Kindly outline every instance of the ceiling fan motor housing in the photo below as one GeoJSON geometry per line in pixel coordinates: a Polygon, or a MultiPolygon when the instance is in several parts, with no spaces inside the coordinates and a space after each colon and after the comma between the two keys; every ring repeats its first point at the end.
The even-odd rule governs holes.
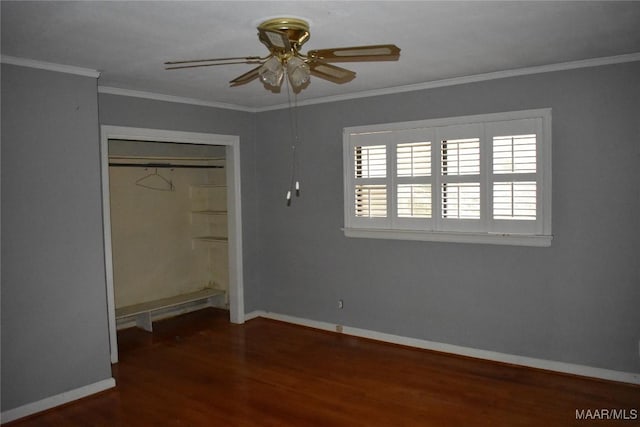
{"type": "Polygon", "coordinates": [[[258,27],[259,33],[258,33],[260,41],[266,45],[272,52],[282,55],[287,55],[293,50],[294,54],[298,52],[301,46],[310,38],[309,25],[306,21],[296,18],[275,18],[262,22],[258,27]],[[284,34],[288,43],[283,40],[278,40],[284,34]]]}

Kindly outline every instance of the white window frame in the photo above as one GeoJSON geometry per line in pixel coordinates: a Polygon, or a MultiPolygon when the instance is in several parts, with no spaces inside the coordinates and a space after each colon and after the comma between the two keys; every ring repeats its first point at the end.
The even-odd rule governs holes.
{"type": "Polygon", "coordinates": [[[551,108],[508,112],[351,127],[343,130],[344,182],[344,232],[347,237],[374,238],[464,243],[475,243],[532,246],[550,246],[552,238],[551,223],[551,108]],[[480,140],[480,175],[447,176],[448,182],[480,182],[480,219],[443,219],[441,209],[441,184],[444,179],[441,173],[441,141],[446,138],[457,139],[477,136],[480,140]],[[387,218],[360,218],[355,216],[355,199],[354,190],[356,182],[354,160],[355,146],[387,145],[387,178],[369,179],[370,184],[387,184],[387,218]],[[493,182],[509,181],[510,177],[515,181],[536,181],[536,220],[493,220],[493,182]],[[493,174],[493,136],[536,134],[536,172],[527,174],[493,174]],[[399,183],[430,183],[432,196],[432,219],[397,218],[396,188],[399,183]],[[431,143],[431,177],[397,178],[396,144],[419,141],[431,143]]]}

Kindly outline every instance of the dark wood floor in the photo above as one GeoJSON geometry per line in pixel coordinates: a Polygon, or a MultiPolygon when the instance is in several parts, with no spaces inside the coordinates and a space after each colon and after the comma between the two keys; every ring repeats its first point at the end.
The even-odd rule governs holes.
{"type": "Polygon", "coordinates": [[[347,426],[544,426],[637,425],[639,421],[594,421],[576,420],[576,409],[640,409],[640,387],[586,379],[381,343],[263,319],[252,320],[241,326],[228,323],[228,312],[207,309],[157,323],[152,334],[134,328],[119,332],[120,363],[113,367],[117,388],[7,425],[14,426],[347,426]]]}

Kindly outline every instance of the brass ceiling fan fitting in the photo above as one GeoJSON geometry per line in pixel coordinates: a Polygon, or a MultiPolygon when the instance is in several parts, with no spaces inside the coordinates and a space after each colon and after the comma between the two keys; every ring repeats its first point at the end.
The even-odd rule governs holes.
{"type": "Polygon", "coordinates": [[[279,17],[266,20],[258,25],[258,39],[269,49],[269,55],[264,57],[258,56],[234,57],[165,62],[166,69],[177,69],[236,64],[257,64],[258,66],[230,81],[232,87],[243,85],[259,78],[267,88],[279,88],[286,74],[295,92],[299,92],[308,85],[311,75],[338,84],[347,83],[356,77],[356,72],[331,64],[341,62],[398,61],[401,50],[393,44],[373,45],[312,50],[305,55],[299,50],[310,38],[310,30],[308,22],[299,18],[279,17]]]}
{"type": "Polygon", "coordinates": [[[309,26],[307,22],[301,19],[293,18],[275,18],[263,22],[257,27],[259,38],[267,47],[271,51],[282,49],[288,53],[292,50],[298,52],[300,48],[310,37],[309,26]],[[277,42],[280,42],[286,46],[278,46],[277,42]]]}

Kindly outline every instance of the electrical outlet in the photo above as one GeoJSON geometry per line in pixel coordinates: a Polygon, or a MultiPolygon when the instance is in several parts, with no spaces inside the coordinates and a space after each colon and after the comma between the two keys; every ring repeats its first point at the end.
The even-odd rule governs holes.
{"type": "Polygon", "coordinates": [[[344,307],[344,303],[342,299],[339,299],[338,302],[338,309],[343,309],[344,307]]]}
{"type": "Polygon", "coordinates": [[[336,327],[335,328],[337,333],[342,333],[343,331],[343,326],[341,325],[336,325],[336,327]]]}

